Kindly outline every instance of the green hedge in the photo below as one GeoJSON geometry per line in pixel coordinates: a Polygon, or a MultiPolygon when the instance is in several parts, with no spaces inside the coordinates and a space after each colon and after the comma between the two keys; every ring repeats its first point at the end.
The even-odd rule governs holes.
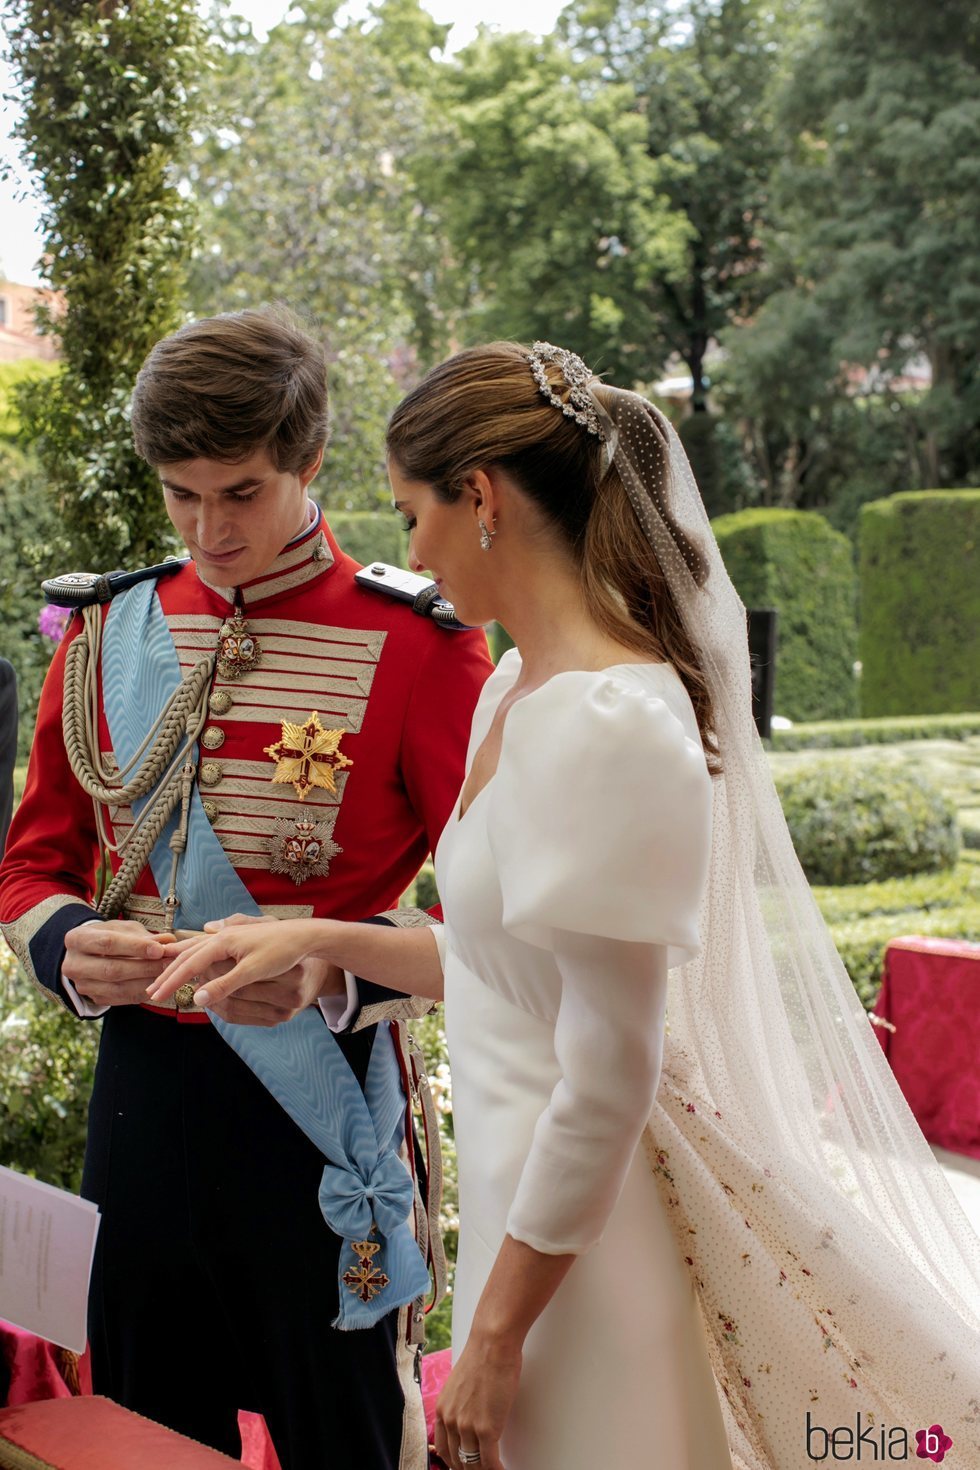
{"type": "Polygon", "coordinates": [[[867,1009],[872,1008],[879,992],[884,952],[891,940],[907,935],[980,941],[980,905],[974,904],[960,909],[949,909],[934,915],[915,916],[914,921],[904,925],[881,919],[871,919],[830,926],[832,937],[858,996],[867,1009]]]}
{"type": "Polygon", "coordinates": [[[980,710],[980,489],[910,491],[864,505],[860,523],[861,663],[861,712],[869,716],[937,713],[980,710]]]}
{"type": "Polygon", "coordinates": [[[100,1023],[78,1021],[52,999],[41,994],[23,975],[12,952],[1,939],[0,943],[0,1162],[74,1193],[80,1188],[89,1102],[98,1047],[100,1023]]]}
{"type": "Polygon", "coordinates": [[[339,511],[326,512],[330,528],[342,550],[363,565],[378,561],[407,568],[408,539],[399,517],[393,512],[359,512],[339,511]]]}
{"type": "Polygon", "coordinates": [[[678,433],[691,465],[707,514],[712,517],[735,511],[753,498],[752,478],[740,447],[737,433],[729,419],[707,411],[688,414],[678,424],[678,433]]]}
{"type": "Polygon", "coordinates": [[[929,779],[909,766],[879,759],[837,759],[830,757],[798,762],[792,770],[775,773],[776,786],[797,855],[811,883],[854,884],[953,868],[959,855],[961,842],[955,806],[929,779]]]}
{"type": "Polygon", "coordinates": [[[730,575],[746,607],[776,609],[778,616],[775,697],[775,712],[796,720],[826,720],[857,715],[857,692],[853,669],[857,645],[855,613],[856,585],[850,542],[815,512],[755,508],[719,518],[711,524],[730,575]]]}
{"type": "Polygon", "coordinates": [[[786,752],[844,748],[925,740],[965,740],[980,733],[980,711],[967,713],[841,721],[804,722],[787,729],[773,730],[768,745],[773,751],[786,752]]]}
{"type": "Polygon", "coordinates": [[[907,935],[980,941],[980,854],[965,853],[952,872],[848,887],[814,888],[814,895],[859,997],[868,1009],[872,1007],[878,994],[884,951],[889,941],[907,935]]]}
{"type": "Polygon", "coordinates": [[[21,432],[20,414],[17,402],[17,390],[26,382],[54,376],[60,369],[60,363],[36,358],[26,358],[0,364],[0,438],[10,441],[16,440],[21,432]]]}

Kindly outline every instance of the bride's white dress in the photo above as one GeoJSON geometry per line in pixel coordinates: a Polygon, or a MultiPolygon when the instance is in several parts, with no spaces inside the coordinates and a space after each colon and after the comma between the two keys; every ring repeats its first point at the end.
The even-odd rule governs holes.
{"type": "MultiPolygon", "coordinates": [[[[667,665],[626,664],[602,671],[561,673],[508,710],[497,772],[461,817],[457,807],[437,847],[436,872],[446,918],[445,1003],[459,1172],[461,1230],[454,1293],[453,1352],[462,1349],[484,1283],[506,1232],[543,1252],[580,1254],[527,1340],[519,1395],[501,1447],[506,1470],[614,1470],[656,1465],[659,1470],[723,1470],[730,1464],[722,1416],[690,1277],[663,1204],[643,1131],[657,1089],[663,1042],[667,963],[679,963],[698,945],[697,921],[711,831],[711,788],[692,707],[678,675],[667,665]]],[[[500,701],[520,672],[520,657],[512,650],[489,679],[474,719],[469,760],[482,743],[500,701]]]]}
{"type": "MultiPolygon", "coordinates": [[[[453,1316],[454,1352],[463,1347],[485,1281],[506,1232],[542,1251],[580,1256],[529,1335],[518,1398],[501,1446],[505,1470],[792,1470],[827,1457],[917,1461],[943,1427],[957,1470],[980,1470],[980,1340],[952,1277],[940,1290],[881,1202],[880,1218],[868,1215],[850,1181],[864,1161],[831,1151],[835,1172],[771,1127],[760,1127],[752,1105],[752,1046],[766,1046],[757,1018],[742,1008],[698,1018],[698,966],[674,971],[679,1033],[730,1049],[749,1070],[725,1103],[709,1102],[697,1060],[665,1026],[667,970],[694,954],[711,834],[727,796],[707,773],[692,707],[678,675],[667,665],[624,664],[600,671],[560,673],[507,710],[497,772],[462,815],[454,813],[438,845],[435,870],[444,906],[445,1005],[459,1171],[461,1228],[453,1316]]],[[[712,960],[735,975],[749,960],[736,876],[715,897],[728,944],[712,960]]],[[[514,650],[489,678],[474,717],[468,765],[521,669],[514,650]]],[[[907,1183],[900,1195],[916,1219],[916,1168],[883,1148],[871,1162],[907,1183]]],[[[803,1117],[798,1076],[780,1073],[772,1117],[803,1117]]],[[[827,1077],[826,1096],[810,1100],[819,1120],[862,1100],[827,1077]]]]}

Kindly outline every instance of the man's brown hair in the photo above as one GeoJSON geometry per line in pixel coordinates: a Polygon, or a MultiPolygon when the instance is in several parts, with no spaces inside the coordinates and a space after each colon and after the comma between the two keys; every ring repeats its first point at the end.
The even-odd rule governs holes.
{"type": "Polygon", "coordinates": [[[264,449],[278,471],[296,473],[314,462],[327,439],[328,425],[326,370],[323,351],[289,312],[279,307],[231,313],[194,321],[154,346],[138,375],[132,402],[132,429],[138,455],[155,467],[200,458],[235,464],[264,449]]]}

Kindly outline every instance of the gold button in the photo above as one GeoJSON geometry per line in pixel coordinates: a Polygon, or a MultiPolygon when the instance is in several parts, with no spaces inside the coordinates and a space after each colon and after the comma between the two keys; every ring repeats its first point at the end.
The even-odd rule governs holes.
{"type": "Polygon", "coordinates": [[[225,689],[216,689],[211,692],[208,701],[208,708],[211,713],[219,716],[225,714],[232,707],[233,701],[231,694],[225,689]]]}
{"type": "Polygon", "coordinates": [[[213,800],[205,799],[202,803],[203,809],[210,824],[213,825],[217,821],[219,814],[219,807],[213,800]]]}
{"type": "Polygon", "coordinates": [[[201,742],[208,750],[217,750],[223,745],[225,738],[225,732],[216,726],[207,726],[201,736],[201,742]]]}
{"type": "Polygon", "coordinates": [[[179,987],[173,996],[178,1009],[186,1009],[192,1007],[195,993],[195,987],[193,983],[187,982],[179,987]]]}
{"type": "Polygon", "coordinates": [[[201,766],[200,775],[200,779],[203,784],[210,786],[216,785],[220,781],[222,774],[222,769],[221,765],[215,762],[206,762],[201,766]]]}

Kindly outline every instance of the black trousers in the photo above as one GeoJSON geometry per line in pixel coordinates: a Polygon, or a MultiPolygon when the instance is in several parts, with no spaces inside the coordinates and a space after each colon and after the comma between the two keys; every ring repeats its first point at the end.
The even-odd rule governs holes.
{"type": "MultiPolygon", "coordinates": [[[[398,1328],[406,1314],[393,1312],[373,1329],[341,1332],[329,1326],[337,1312],[339,1240],[326,1227],[316,1199],[324,1159],[211,1026],[184,1023],[135,1007],[120,1007],[106,1015],[91,1106],[83,1194],[101,1207],[102,1219],[92,1282],[89,1327],[95,1391],[235,1458],[242,1452],[236,1419],[239,1408],[263,1412],[284,1470],[398,1470],[406,1435],[424,1440],[412,1352],[398,1328]]],[[[362,1082],[373,1032],[344,1040],[349,1061],[362,1082]]]]}

